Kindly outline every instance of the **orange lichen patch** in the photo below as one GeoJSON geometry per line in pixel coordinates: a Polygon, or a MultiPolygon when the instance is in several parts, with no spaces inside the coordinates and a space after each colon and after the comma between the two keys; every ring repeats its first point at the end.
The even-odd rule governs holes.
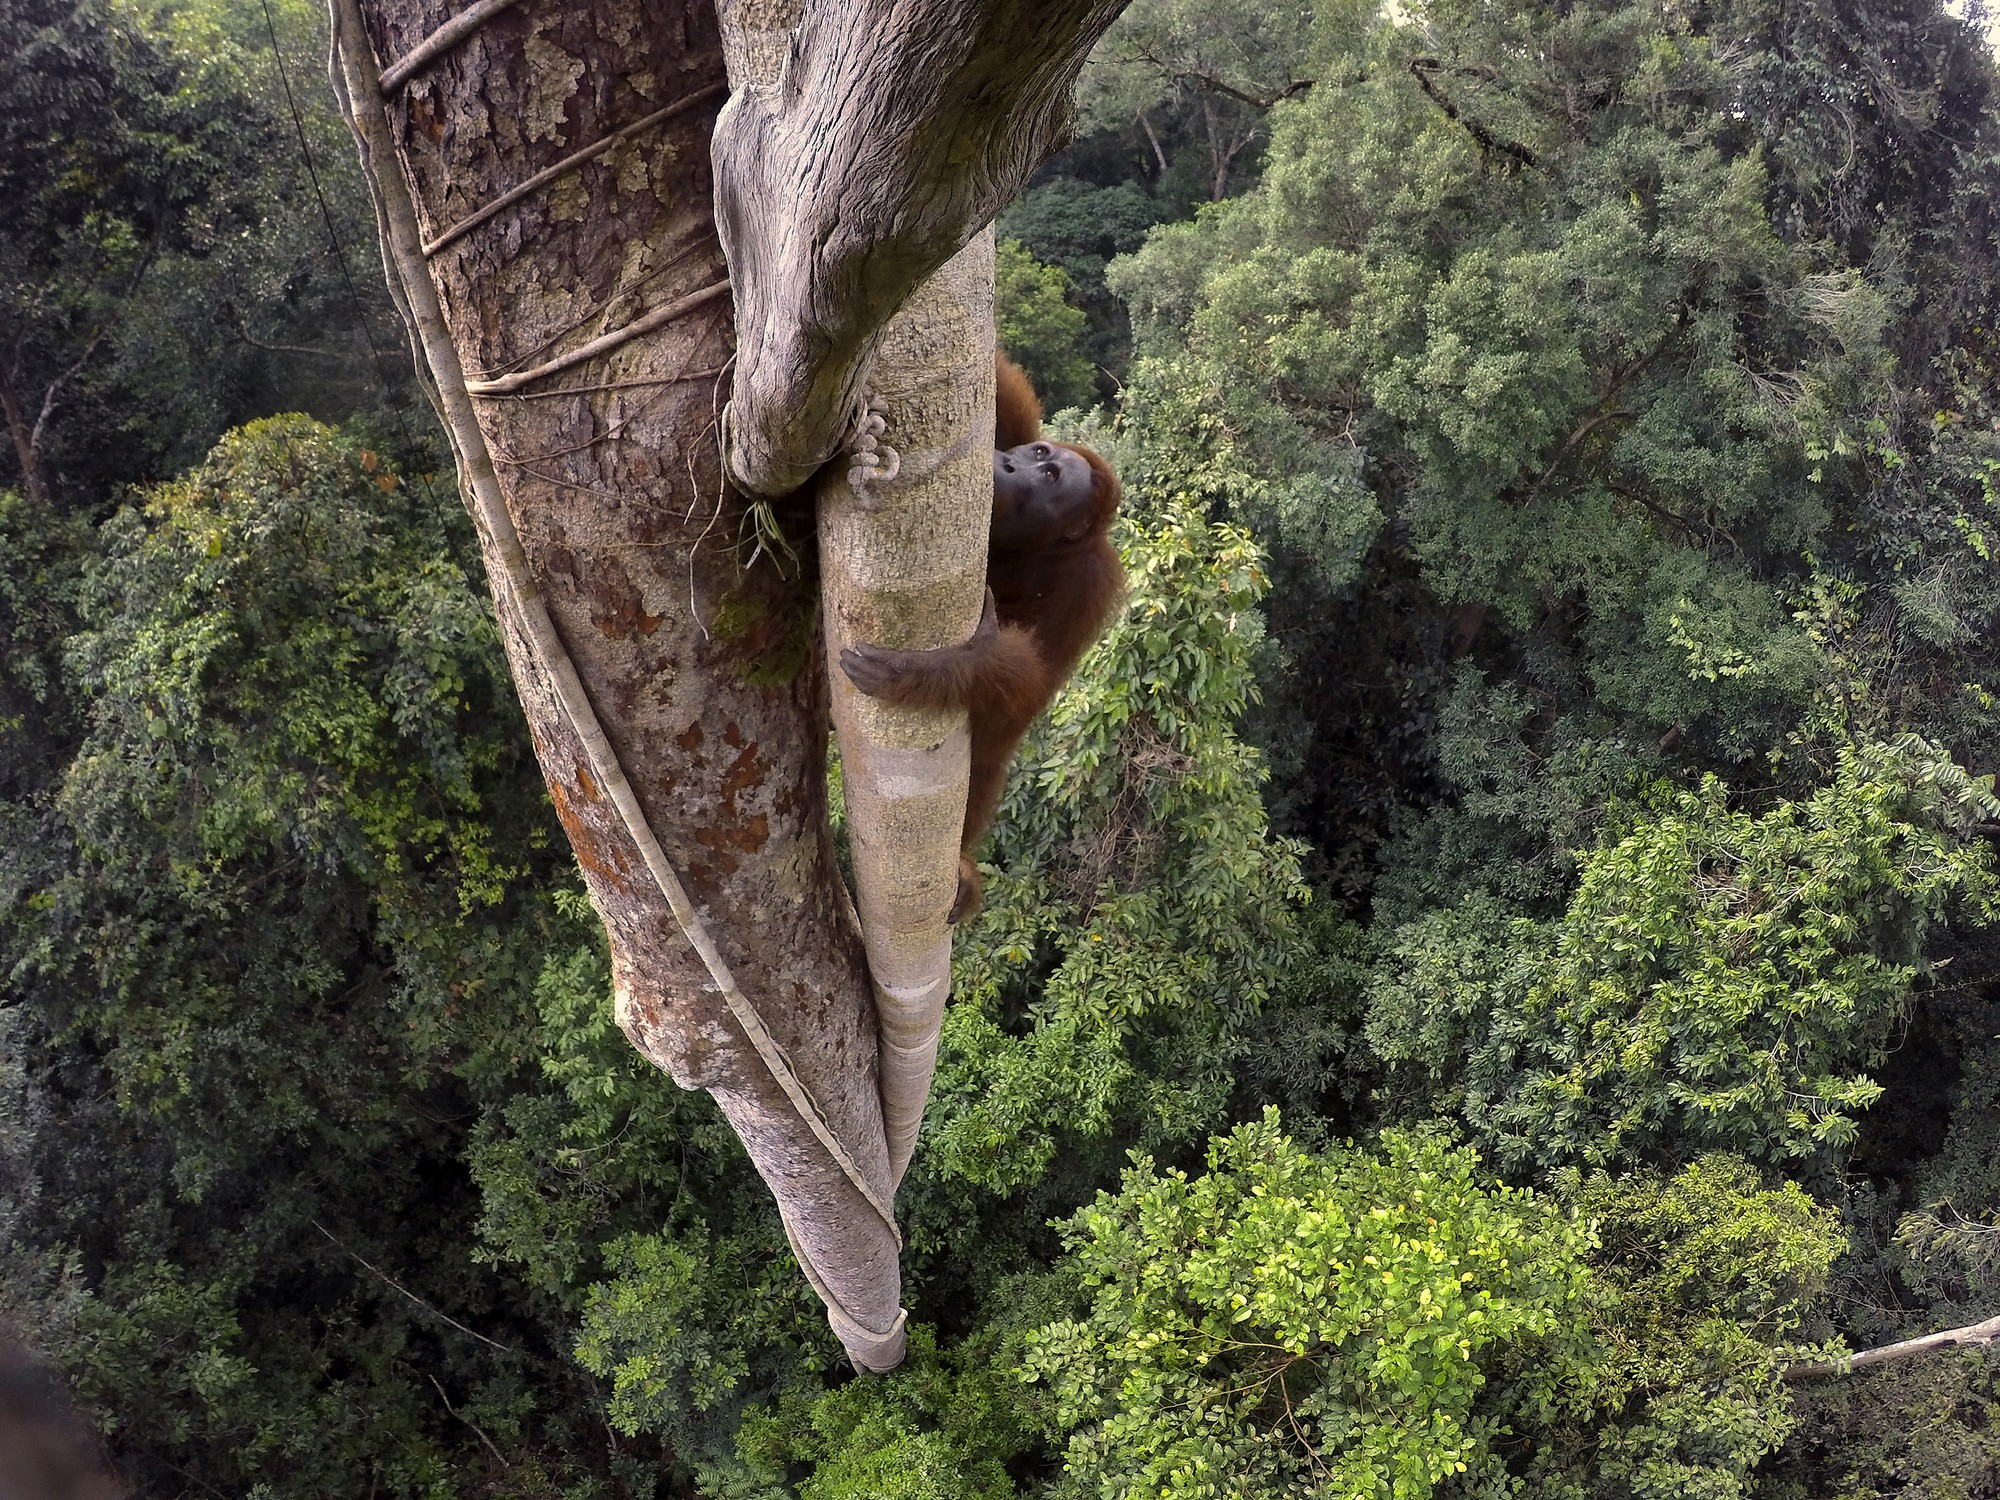
{"type": "Polygon", "coordinates": [[[609,607],[592,607],[592,621],[606,636],[615,639],[630,639],[635,636],[652,635],[659,627],[665,616],[647,613],[635,592],[629,592],[614,600],[599,602],[609,607]]]}
{"type": "Polygon", "coordinates": [[[566,570],[575,581],[580,601],[588,608],[592,623],[610,639],[626,639],[654,634],[665,618],[647,611],[642,597],[623,566],[616,559],[588,554],[581,555],[558,543],[547,549],[550,571],[566,570]]]}
{"type": "Polygon", "coordinates": [[[721,786],[722,804],[732,818],[737,817],[736,797],[740,791],[762,784],[763,772],[757,763],[758,744],[752,742],[742,748],[726,774],[721,786]]]}
{"type": "Polygon", "coordinates": [[[600,800],[601,794],[588,768],[582,761],[578,760],[574,765],[574,774],[578,789],[582,796],[593,801],[600,800]]]}
{"type": "Polygon", "coordinates": [[[692,836],[696,842],[714,854],[724,876],[735,872],[739,862],[735,857],[735,853],[756,854],[769,839],[769,825],[767,816],[760,813],[735,826],[713,825],[694,830],[692,836]]]}
{"type": "Polygon", "coordinates": [[[698,750],[704,741],[705,736],[699,722],[693,722],[682,734],[675,737],[675,743],[684,751],[691,754],[698,750]]]}
{"type": "Polygon", "coordinates": [[[443,123],[423,92],[419,91],[414,94],[410,111],[412,123],[435,143],[441,140],[444,132],[443,123]]]}
{"type": "MultiPolygon", "coordinates": [[[[593,820],[580,809],[561,782],[551,780],[549,787],[551,798],[580,867],[620,893],[626,893],[631,865],[622,843],[599,829],[593,820]]],[[[594,808],[602,803],[590,803],[594,808]]]]}

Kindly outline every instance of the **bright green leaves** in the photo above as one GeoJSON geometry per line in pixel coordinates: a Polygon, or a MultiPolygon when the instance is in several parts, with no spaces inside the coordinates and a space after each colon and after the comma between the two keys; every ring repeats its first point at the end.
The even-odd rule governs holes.
{"type": "MultiPolygon", "coordinates": [[[[744,1347],[751,1328],[718,1328],[701,1315],[711,1298],[710,1279],[741,1283],[752,1269],[735,1255],[716,1254],[705,1231],[698,1225],[675,1236],[632,1235],[604,1247],[611,1280],[592,1287],[585,1305],[577,1357],[584,1367],[611,1384],[610,1417],[624,1432],[685,1427],[685,1405],[704,1412],[728,1395],[750,1371],[744,1347]]],[[[764,1257],[767,1263],[785,1264],[782,1257],[764,1257]]]]}
{"type": "Polygon", "coordinates": [[[723,1500],[772,1500],[789,1492],[778,1487],[789,1465],[810,1464],[811,1475],[797,1486],[798,1500],[1010,1500],[1017,1493],[1005,1465],[1033,1447],[1035,1434],[1026,1409],[1033,1403],[1012,1376],[1015,1335],[1007,1339],[1008,1354],[996,1358],[991,1337],[974,1337],[941,1357],[931,1328],[911,1324],[907,1362],[888,1376],[855,1381],[821,1395],[787,1394],[774,1408],[747,1415],[737,1442],[747,1475],[761,1482],[754,1487],[743,1479],[708,1490],[723,1500]]]}
{"type": "Polygon", "coordinates": [[[1479,1185],[1476,1156],[1428,1137],[1388,1135],[1378,1153],[1347,1147],[1315,1159],[1282,1135],[1274,1113],[1211,1144],[1207,1175],[1193,1180],[1142,1161],[1066,1226],[1073,1267],[1089,1300],[1089,1313],[1031,1335],[1026,1371],[1056,1395],[1058,1424],[1071,1431],[1066,1465],[1071,1493],[1122,1497],[1427,1497],[1449,1482],[1457,1493],[1506,1493],[1505,1481],[1487,1443],[1494,1428],[1473,1415],[1492,1347],[1573,1340],[1582,1332],[1585,1229],[1533,1194],[1479,1185]]]}
{"type": "MultiPolygon", "coordinates": [[[[1163,227],[1108,272],[1130,303],[1141,360],[1128,389],[1127,424],[1226,434],[1234,464],[1267,494],[1298,497],[1290,522],[1253,502],[1235,513],[1257,525],[1283,583],[1265,609],[1302,670],[1269,674],[1270,711],[1316,774],[1314,835],[1333,866],[1374,865],[1385,835],[1389,885],[1430,884],[1448,905],[1464,893],[1383,800],[1443,820],[1486,788],[1430,775],[1455,753],[1442,729],[1456,659],[1471,658],[1501,692],[1536,705],[1522,748],[1553,763],[1589,745],[1637,770],[1713,769],[1731,780],[1822,713],[1833,680],[1865,677],[1879,702],[1895,681],[1900,713],[1856,729],[1882,738],[1915,727],[1963,751],[1954,729],[1989,712],[1957,685],[1992,674],[1962,667],[2000,586],[1979,549],[1990,537],[1978,464],[1992,459],[1986,376],[1943,349],[1977,341],[1974,292],[1949,313],[1923,288],[1985,260],[1940,200],[1856,199],[1860,219],[1906,216],[1851,257],[1799,229],[1800,184],[1782,176],[1806,140],[1771,141],[1745,93],[1795,91],[1827,131],[1853,84],[1797,74],[1795,23],[1758,8],[1695,15],[1619,3],[1505,9],[1444,0],[1324,33],[1313,88],[1275,106],[1263,180],[1190,223],[1163,227]],[[1831,652],[1794,618],[1796,595],[1818,575],[1854,577],[1873,591],[1861,651],[1831,652]],[[1355,528],[1359,490],[1386,525],[1355,528]],[[1319,511],[1325,536],[1296,517],[1319,511]]],[[[1537,858],[1559,865],[1576,831],[1544,824],[1537,858]]],[[[1935,99],[1928,52],[1899,61],[1923,98],[1935,99]]],[[[1594,777],[1548,795],[1589,807],[1603,790],[1594,777]]],[[[1926,48],[1961,48],[1926,19],[1926,48]]],[[[1877,172],[1848,153],[1827,174],[1877,172]]]]}
{"type": "Polygon", "coordinates": [[[1054,1149],[1058,1130],[1102,1135],[1117,1118],[1174,1138],[1197,1137],[1217,1120],[1241,1023],[1265,1001],[1293,943],[1294,913],[1304,898],[1296,846],[1269,836],[1260,796],[1262,761],[1233,728],[1256,692],[1250,666],[1262,632],[1256,606],[1265,584],[1261,553],[1239,528],[1205,522],[1188,503],[1174,499],[1123,524],[1120,537],[1132,588],[1126,609],[1031,736],[1014,770],[996,836],[985,911],[958,950],[956,1003],[948,1019],[927,1151],[944,1171],[1002,1190],[1035,1180],[1054,1149]]]}
{"type": "Polygon", "coordinates": [[[1672,1177],[1593,1178],[1559,1201],[1488,1184],[1474,1155],[1429,1136],[1385,1134],[1378,1149],[1302,1153],[1269,1118],[1211,1143],[1207,1175],[1193,1179],[1142,1162],[1065,1227],[1086,1312],[1029,1335],[1025,1374],[1055,1397],[1055,1425],[1070,1434],[1061,1494],[1117,1500],[1307,1496],[1362,1500],[1451,1495],[1633,1496],[1635,1500],[1738,1500],[1758,1462],[1791,1431],[1790,1401],[1778,1378],[1845,1243],[1837,1218],[1792,1186],[1767,1191],[1742,1161],[1710,1155],[1672,1177]]]}
{"type": "Polygon", "coordinates": [[[1505,1163],[1544,1166],[1668,1159],[1715,1146],[1776,1160],[1845,1147],[1880,1088],[1868,1077],[1907,1011],[1932,929],[1953,911],[1990,921],[1998,893],[1989,853],[1967,835],[1996,805],[1988,778],[1971,778],[1928,744],[1914,738],[1843,751],[1833,781],[1810,797],[1759,813],[1731,808],[1718,781],[1661,798],[1583,859],[1581,882],[1564,918],[1548,925],[1506,916],[1484,902],[1430,915],[1397,930],[1374,986],[1367,1035],[1381,1057],[1429,1076],[1505,1163]]]}

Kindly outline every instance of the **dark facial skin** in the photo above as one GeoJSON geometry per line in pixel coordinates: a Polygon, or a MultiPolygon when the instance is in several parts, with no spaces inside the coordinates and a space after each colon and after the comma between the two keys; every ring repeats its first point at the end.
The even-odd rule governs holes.
{"type": "Polygon", "coordinates": [[[999,551],[1020,550],[1080,539],[1090,531],[1093,518],[1093,473],[1084,459],[1072,449],[1040,440],[1008,450],[993,452],[994,499],[990,546],[999,551]]]}

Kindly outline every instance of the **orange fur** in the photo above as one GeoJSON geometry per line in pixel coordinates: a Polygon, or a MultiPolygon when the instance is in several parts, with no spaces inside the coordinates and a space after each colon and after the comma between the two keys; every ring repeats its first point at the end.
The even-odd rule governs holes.
{"type": "Polygon", "coordinates": [[[994,447],[1003,451],[1037,440],[1041,435],[1042,408],[1038,397],[1026,375],[1004,353],[996,352],[995,408],[996,414],[994,447]]]}

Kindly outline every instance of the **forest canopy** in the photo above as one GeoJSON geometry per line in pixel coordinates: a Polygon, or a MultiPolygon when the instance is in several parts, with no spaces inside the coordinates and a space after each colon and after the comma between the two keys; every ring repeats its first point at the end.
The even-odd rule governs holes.
{"type": "Polygon", "coordinates": [[[998,218],[998,332],[1070,436],[1116,462],[1128,601],[1020,752],[984,860],[985,910],[958,932],[936,1087],[900,1201],[911,1357],[883,1378],[847,1369],[757,1175],[715,1104],[640,1058],[614,1024],[609,953],[535,762],[443,436],[413,377],[352,143],[325,82],[326,17],[306,0],[17,0],[0,18],[0,1003],[0,1313],[40,1355],[134,1495],[974,1500],[1044,1497],[1965,1497],[2000,1487],[2000,1369],[1977,1347],[1806,1381],[1797,1367],[2000,1314],[1999,1019],[2000,409],[1992,318],[2000,271],[2000,73],[1979,13],[1921,0],[1272,4],[1134,0],[1085,68],[1076,135],[998,218]]]}

